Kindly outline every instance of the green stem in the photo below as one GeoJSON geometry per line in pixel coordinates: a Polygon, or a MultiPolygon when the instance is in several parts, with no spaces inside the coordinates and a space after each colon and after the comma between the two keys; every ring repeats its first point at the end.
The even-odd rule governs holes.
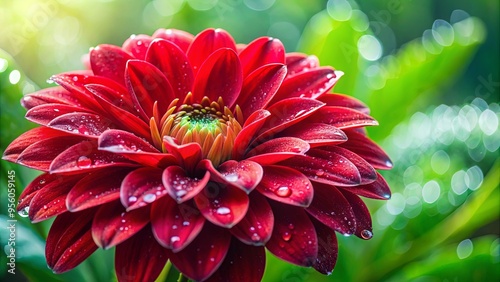
{"type": "Polygon", "coordinates": [[[180,272],[177,282],[188,282],[188,278],[181,273],[180,272]]]}

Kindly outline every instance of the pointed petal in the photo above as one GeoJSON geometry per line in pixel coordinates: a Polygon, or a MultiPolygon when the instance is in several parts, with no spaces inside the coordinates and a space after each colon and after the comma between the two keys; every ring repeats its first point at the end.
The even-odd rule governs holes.
{"type": "Polygon", "coordinates": [[[202,97],[206,96],[212,101],[216,101],[218,97],[222,97],[224,102],[227,106],[231,107],[236,100],[242,87],[243,80],[240,62],[236,53],[231,49],[223,48],[225,49],[220,49],[211,54],[200,67],[195,79],[193,89],[193,93],[195,101],[201,101],[202,97]]]}
{"type": "Polygon", "coordinates": [[[205,219],[199,210],[195,207],[191,201],[178,204],[169,197],[162,197],[162,198],[154,202],[151,209],[151,218],[153,234],[159,243],[164,247],[170,249],[175,253],[180,251],[192,242],[201,231],[205,221],[205,219]]]}
{"type": "Polygon", "coordinates": [[[269,166],[264,166],[264,176],[256,189],[265,196],[276,201],[293,206],[305,207],[309,206],[313,198],[313,192],[312,185],[305,175],[298,171],[288,167],[282,166],[271,165],[269,166]]]}
{"type": "Polygon", "coordinates": [[[338,146],[326,146],[321,148],[323,150],[336,154],[340,155],[348,159],[352,163],[354,164],[359,172],[360,176],[360,184],[368,184],[373,182],[377,179],[377,175],[375,169],[365,160],[361,157],[349,150],[338,146]]]}
{"type": "Polygon", "coordinates": [[[337,260],[338,252],[338,245],[336,236],[335,231],[322,224],[313,218],[311,220],[315,228],[317,234],[318,240],[318,256],[315,261],[313,265],[314,269],[323,274],[327,275],[331,274],[335,266],[337,260]]]}
{"type": "Polygon", "coordinates": [[[173,138],[169,137],[170,136],[165,136],[163,141],[163,145],[168,152],[176,157],[178,161],[188,172],[193,172],[197,164],[201,161],[202,157],[202,153],[200,145],[197,143],[189,143],[181,145],[176,144],[173,138]]]}
{"type": "Polygon", "coordinates": [[[125,51],[129,53],[134,57],[141,60],[145,60],[146,56],[146,53],[153,39],[149,36],[141,34],[139,35],[134,35],[129,38],[123,43],[122,48],[125,51]]]}
{"type": "Polygon", "coordinates": [[[333,106],[325,106],[308,119],[308,122],[323,123],[329,124],[336,127],[340,129],[354,128],[368,126],[378,125],[377,121],[376,121],[371,117],[361,112],[349,108],[333,106]]]}
{"type": "Polygon", "coordinates": [[[170,258],[173,265],[183,274],[193,280],[199,281],[207,278],[215,272],[221,265],[227,253],[231,241],[231,237],[230,233],[223,229],[208,223],[206,223],[201,232],[196,238],[196,239],[180,252],[171,254],[170,258]]]}
{"type": "Polygon", "coordinates": [[[365,240],[371,239],[373,235],[372,230],[372,223],[371,216],[368,209],[363,201],[356,195],[344,189],[340,189],[340,191],[344,196],[347,200],[351,206],[355,216],[356,227],[354,235],[365,240]]]}
{"type": "Polygon", "coordinates": [[[188,50],[187,53],[189,59],[195,75],[198,71],[201,66],[210,55],[219,49],[224,48],[228,48],[236,51],[236,47],[233,39],[229,33],[224,30],[220,29],[206,29],[200,33],[195,37],[188,50]]]}
{"type": "Polygon", "coordinates": [[[265,65],[274,63],[283,64],[285,63],[285,50],[282,42],[278,39],[270,37],[262,37],[255,40],[250,43],[243,49],[239,55],[243,68],[243,74],[245,78],[247,76],[255,70],[265,65]]]}
{"type": "Polygon", "coordinates": [[[275,222],[272,236],[265,247],[273,254],[281,259],[300,266],[312,266],[316,259],[318,252],[318,248],[317,235],[313,225],[307,215],[302,208],[292,206],[271,201],[270,203],[275,217],[275,222]]]}
{"type": "Polygon", "coordinates": [[[353,130],[347,130],[346,133],[349,141],[341,145],[341,147],[348,149],[357,154],[371,164],[374,168],[379,169],[389,169],[393,167],[393,165],[389,157],[383,150],[383,149],[370,139],[364,135],[360,133],[353,130]]]}
{"type": "Polygon", "coordinates": [[[90,52],[90,61],[92,70],[95,75],[102,76],[109,78],[123,85],[124,85],[124,77],[125,67],[128,60],[132,59],[132,57],[120,48],[120,47],[106,44],[102,44],[94,48],[90,52]]]}
{"type": "Polygon", "coordinates": [[[106,130],[114,127],[113,123],[108,119],[96,114],[81,112],[74,112],[59,116],[48,123],[47,126],[54,129],[59,130],[88,138],[92,137],[96,138],[106,130]]]}
{"type": "Polygon", "coordinates": [[[260,129],[268,117],[270,117],[270,113],[266,110],[259,110],[251,114],[248,118],[243,126],[243,127],[239,134],[236,136],[232,153],[232,158],[236,160],[240,160],[243,155],[245,154],[249,144],[251,143],[256,136],[255,135],[260,129]]]}
{"type": "Polygon", "coordinates": [[[288,128],[279,134],[282,136],[287,136],[299,138],[309,143],[311,147],[315,147],[327,145],[334,145],[342,143],[348,140],[348,138],[345,133],[341,130],[333,126],[327,124],[319,123],[306,123],[304,122],[288,128]]]}
{"type": "Polygon", "coordinates": [[[309,214],[333,230],[334,230],[343,234],[354,234],[356,227],[355,222],[356,224],[355,215],[353,209],[341,192],[334,186],[327,185],[322,183],[314,183],[314,191],[315,195],[311,204],[306,210],[309,214]]]}
{"type": "Polygon", "coordinates": [[[232,281],[249,282],[260,282],[263,276],[264,272],[266,259],[265,248],[259,247],[249,246],[240,242],[236,239],[233,238],[228,252],[222,264],[218,269],[206,282],[232,281]]]}
{"type": "Polygon", "coordinates": [[[157,39],[152,42],[147,53],[146,60],[158,68],[165,76],[170,83],[174,91],[176,97],[183,101],[185,97],[192,89],[194,78],[191,66],[187,57],[183,51],[173,42],[168,41],[161,39],[157,39]]]}
{"type": "Polygon", "coordinates": [[[236,225],[230,229],[231,233],[242,242],[249,245],[260,246],[264,246],[271,237],[274,223],[274,217],[270,206],[265,197],[263,197],[259,192],[254,192],[249,195],[250,203],[248,210],[244,218],[236,225]]]}
{"type": "Polygon", "coordinates": [[[210,160],[206,159],[201,161],[199,166],[204,169],[209,171],[211,175],[211,180],[227,185],[233,185],[244,191],[248,194],[255,188],[262,178],[263,172],[262,167],[258,164],[252,161],[244,160],[239,162],[232,160],[227,161],[221,165],[216,169],[213,165],[210,160]]]}
{"type": "Polygon", "coordinates": [[[62,87],[58,86],[39,90],[33,93],[27,94],[22,97],[21,101],[21,105],[28,110],[34,107],[39,105],[52,103],[70,105],[79,105],[78,99],[77,99],[68,91],[62,87]]]}
{"type": "Polygon", "coordinates": [[[319,61],[317,57],[313,55],[308,55],[300,53],[286,53],[286,63],[288,71],[287,77],[289,77],[299,73],[305,72],[319,67],[319,61]]]}
{"type": "Polygon", "coordinates": [[[38,193],[44,187],[49,185],[53,185],[53,187],[57,187],[60,185],[64,185],[65,182],[69,181],[69,182],[73,181],[73,177],[53,174],[44,173],[36,178],[30,183],[28,185],[19,196],[17,207],[17,211],[24,214],[24,215],[28,215],[28,212],[31,201],[38,193]]]}
{"type": "Polygon", "coordinates": [[[130,211],[126,211],[120,201],[114,201],[99,207],[94,217],[92,225],[92,236],[96,244],[101,248],[108,249],[119,244],[133,236],[149,223],[150,206],[130,211]]]}
{"type": "Polygon", "coordinates": [[[120,191],[120,197],[122,205],[129,211],[148,205],[166,194],[168,190],[163,186],[162,179],[162,170],[157,168],[146,167],[142,167],[129,173],[122,181],[120,191]]]}
{"type": "Polygon", "coordinates": [[[275,138],[265,142],[259,145],[246,154],[248,160],[256,162],[262,165],[270,165],[290,158],[299,155],[304,155],[304,153],[308,151],[310,147],[308,143],[298,138],[290,137],[283,137],[279,138],[275,138]]]}
{"type": "Polygon", "coordinates": [[[26,119],[35,123],[42,125],[47,125],[54,119],[62,115],[67,114],[74,113],[82,111],[81,107],[74,106],[70,105],[54,104],[44,104],[31,108],[26,114],[26,119]]]}
{"type": "Polygon", "coordinates": [[[163,29],[159,29],[153,34],[153,38],[161,38],[171,42],[178,46],[183,52],[187,52],[188,49],[194,38],[194,36],[186,31],[174,29],[165,29],[161,28],[163,29]]]}
{"type": "Polygon", "coordinates": [[[375,199],[388,200],[391,196],[391,192],[389,186],[385,180],[382,175],[377,172],[377,180],[369,184],[356,186],[351,187],[347,188],[348,191],[358,195],[366,197],[375,199]]]}
{"type": "Polygon", "coordinates": [[[168,259],[168,254],[166,250],[158,244],[151,233],[150,228],[144,228],[138,233],[116,247],[115,260],[115,271],[119,281],[136,282],[154,282],[164,267],[168,259]]]}
{"type": "Polygon", "coordinates": [[[47,262],[50,269],[56,273],[60,273],[68,271],[75,267],[87,258],[97,249],[97,245],[93,241],[91,233],[91,223],[95,210],[91,209],[74,213],[67,212],[58,216],[53,223],[48,234],[45,251],[47,262]]]}
{"type": "Polygon", "coordinates": [[[248,195],[242,190],[231,185],[226,185],[214,182],[210,182],[205,186],[204,190],[197,194],[194,198],[196,205],[206,219],[213,223],[222,227],[230,228],[239,222],[245,215],[248,209],[249,203],[248,195]]]}
{"type": "Polygon", "coordinates": [[[241,93],[239,95],[235,103],[241,107],[244,117],[248,117],[257,110],[265,108],[278,90],[287,72],[286,66],[279,64],[268,64],[257,69],[250,74],[244,79],[241,93]]]}
{"type": "Polygon", "coordinates": [[[186,173],[181,167],[177,166],[168,166],[163,172],[162,179],[167,191],[172,198],[178,203],[182,203],[192,198],[202,191],[209,181],[210,177],[210,173],[207,171],[201,179],[189,177],[186,173]]]}
{"type": "Polygon", "coordinates": [[[72,73],[62,73],[64,74],[52,75],[51,80],[61,86],[71,94],[67,95],[76,100],[73,104],[80,106],[84,108],[91,109],[102,112],[104,111],[96,101],[92,99],[92,95],[85,87],[84,83],[89,83],[89,79],[92,83],[107,84],[107,81],[117,83],[112,80],[105,77],[95,76],[88,76],[80,74],[72,73]]]}
{"type": "Polygon", "coordinates": [[[330,93],[326,93],[322,95],[317,99],[319,100],[326,103],[328,107],[329,106],[332,106],[345,107],[356,110],[365,114],[369,114],[369,109],[364,103],[357,99],[353,97],[344,94],[330,93]]]}

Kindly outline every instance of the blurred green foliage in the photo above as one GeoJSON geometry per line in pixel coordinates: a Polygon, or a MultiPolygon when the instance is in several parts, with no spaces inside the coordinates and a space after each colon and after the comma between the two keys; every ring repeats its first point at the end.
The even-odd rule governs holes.
{"type": "MultiPolygon", "coordinates": [[[[500,279],[499,192],[500,166],[498,151],[500,144],[499,67],[499,2],[494,0],[469,1],[395,0],[384,1],[308,0],[157,0],[151,1],[115,0],[32,0],[20,1],[0,0],[0,48],[7,52],[0,52],[1,152],[18,135],[33,126],[23,119],[24,111],[18,103],[22,95],[47,86],[45,81],[53,74],[83,67],[80,59],[90,47],[102,43],[120,44],[132,34],[151,34],[160,27],[173,27],[196,33],[208,27],[220,27],[229,31],[238,42],[247,43],[259,36],[268,35],[280,38],[289,52],[298,51],[317,55],[323,65],[331,65],[345,73],[333,91],[352,95],[366,102],[381,125],[370,129],[369,134],[388,151],[396,168],[383,173],[393,190],[393,198],[386,202],[367,200],[373,217],[374,238],[369,241],[339,236],[339,258],[332,276],[321,276],[312,269],[293,266],[269,255],[264,281],[484,281],[500,279]]],[[[77,268],[62,275],[54,275],[47,269],[44,259],[44,240],[51,222],[32,224],[25,218],[18,217],[18,267],[23,275],[9,276],[5,273],[0,279],[11,281],[113,281],[113,251],[99,251],[77,268]]],[[[0,183],[7,183],[6,172],[15,169],[17,195],[36,176],[36,172],[2,161],[0,183]]],[[[158,281],[176,281],[177,272],[169,263],[158,281]]],[[[7,196],[5,189],[0,189],[1,223],[5,225],[7,196]]],[[[2,255],[0,261],[2,273],[6,271],[6,258],[2,255]]],[[[5,246],[7,232],[0,232],[0,244],[5,246]]]]}

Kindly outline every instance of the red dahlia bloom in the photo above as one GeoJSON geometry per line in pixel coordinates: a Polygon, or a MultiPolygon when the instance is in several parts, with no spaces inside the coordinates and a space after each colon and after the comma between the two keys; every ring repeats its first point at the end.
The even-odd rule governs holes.
{"type": "Polygon", "coordinates": [[[391,168],[390,159],[366,134],[362,127],[376,124],[364,104],[348,96],[328,93],[342,74],[330,67],[320,67],[316,57],[297,53],[286,53],[280,40],[268,37],[259,38],[247,45],[236,45],[229,33],[219,29],[207,29],[195,36],[182,31],[160,29],[152,36],[133,36],[121,46],[100,45],[90,51],[89,62],[90,70],[59,74],[51,78],[59,85],[23,97],[22,104],[28,111],[25,118],[40,125],[17,138],[5,151],[3,158],[44,172],[27,187],[20,197],[18,210],[27,214],[34,223],[57,215],[47,238],[46,257],[49,267],[56,272],[64,272],[78,265],[99,247],[107,249],[116,246],[115,268],[119,281],[152,281],[158,276],[168,259],[185,275],[194,280],[259,281],[265,266],[265,248],[278,257],[293,264],[313,267],[321,273],[331,273],[337,258],[336,232],[356,235],[366,240],[372,237],[370,213],[359,196],[381,199],[390,198],[390,191],[385,181],[375,170],[391,168]]]}

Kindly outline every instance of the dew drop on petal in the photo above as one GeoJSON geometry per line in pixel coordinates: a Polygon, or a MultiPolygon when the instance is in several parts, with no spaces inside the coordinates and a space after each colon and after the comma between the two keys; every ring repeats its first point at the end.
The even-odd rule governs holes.
{"type": "Polygon", "coordinates": [[[170,238],[170,242],[173,243],[180,241],[180,237],[178,236],[173,236],[170,238]]]}
{"type": "Polygon", "coordinates": [[[229,208],[225,207],[219,207],[216,211],[217,214],[222,215],[226,215],[230,213],[232,211],[229,208]]]}
{"type": "Polygon", "coordinates": [[[260,240],[261,239],[259,235],[257,233],[253,233],[251,237],[252,240],[255,241],[255,242],[260,240]]]}
{"type": "Polygon", "coordinates": [[[89,168],[92,164],[92,160],[85,156],[80,156],[77,161],[77,166],[81,168],[89,168]]]}
{"type": "Polygon", "coordinates": [[[367,240],[372,238],[373,237],[373,233],[369,230],[365,230],[361,231],[361,238],[367,240]]]}
{"type": "Polygon", "coordinates": [[[224,176],[226,180],[230,182],[234,182],[238,180],[238,175],[234,173],[230,174],[224,176]]]}
{"type": "Polygon", "coordinates": [[[131,203],[133,203],[137,201],[137,197],[133,196],[131,196],[128,198],[128,202],[131,203]]]}
{"type": "Polygon", "coordinates": [[[291,233],[287,232],[285,232],[282,234],[282,238],[283,240],[288,242],[291,238],[292,237],[291,233]]]}
{"type": "Polygon", "coordinates": [[[292,192],[290,188],[286,186],[281,186],[274,192],[280,197],[286,197],[290,196],[292,192]]]}
{"type": "Polygon", "coordinates": [[[23,209],[19,211],[18,210],[18,214],[22,217],[28,217],[29,211],[29,206],[28,206],[23,209]]]}
{"type": "Polygon", "coordinates": [[[289,229],[293,230],[295,227],[291,222],[288,226],[289,229]]]}
{"type": "Polygon", "coordinates": [[[154,194],[145,194],[143,198],[144,202],[149,203],[151,203],[155,201],[156,199],[156,195],[154,194]]]}
{"type": "Polygon", "coordinates": [[[323,176],[324,174],[325,173],[323,169],[320,169],[316,171],[316,175],[319,176],[323,176]]]}

